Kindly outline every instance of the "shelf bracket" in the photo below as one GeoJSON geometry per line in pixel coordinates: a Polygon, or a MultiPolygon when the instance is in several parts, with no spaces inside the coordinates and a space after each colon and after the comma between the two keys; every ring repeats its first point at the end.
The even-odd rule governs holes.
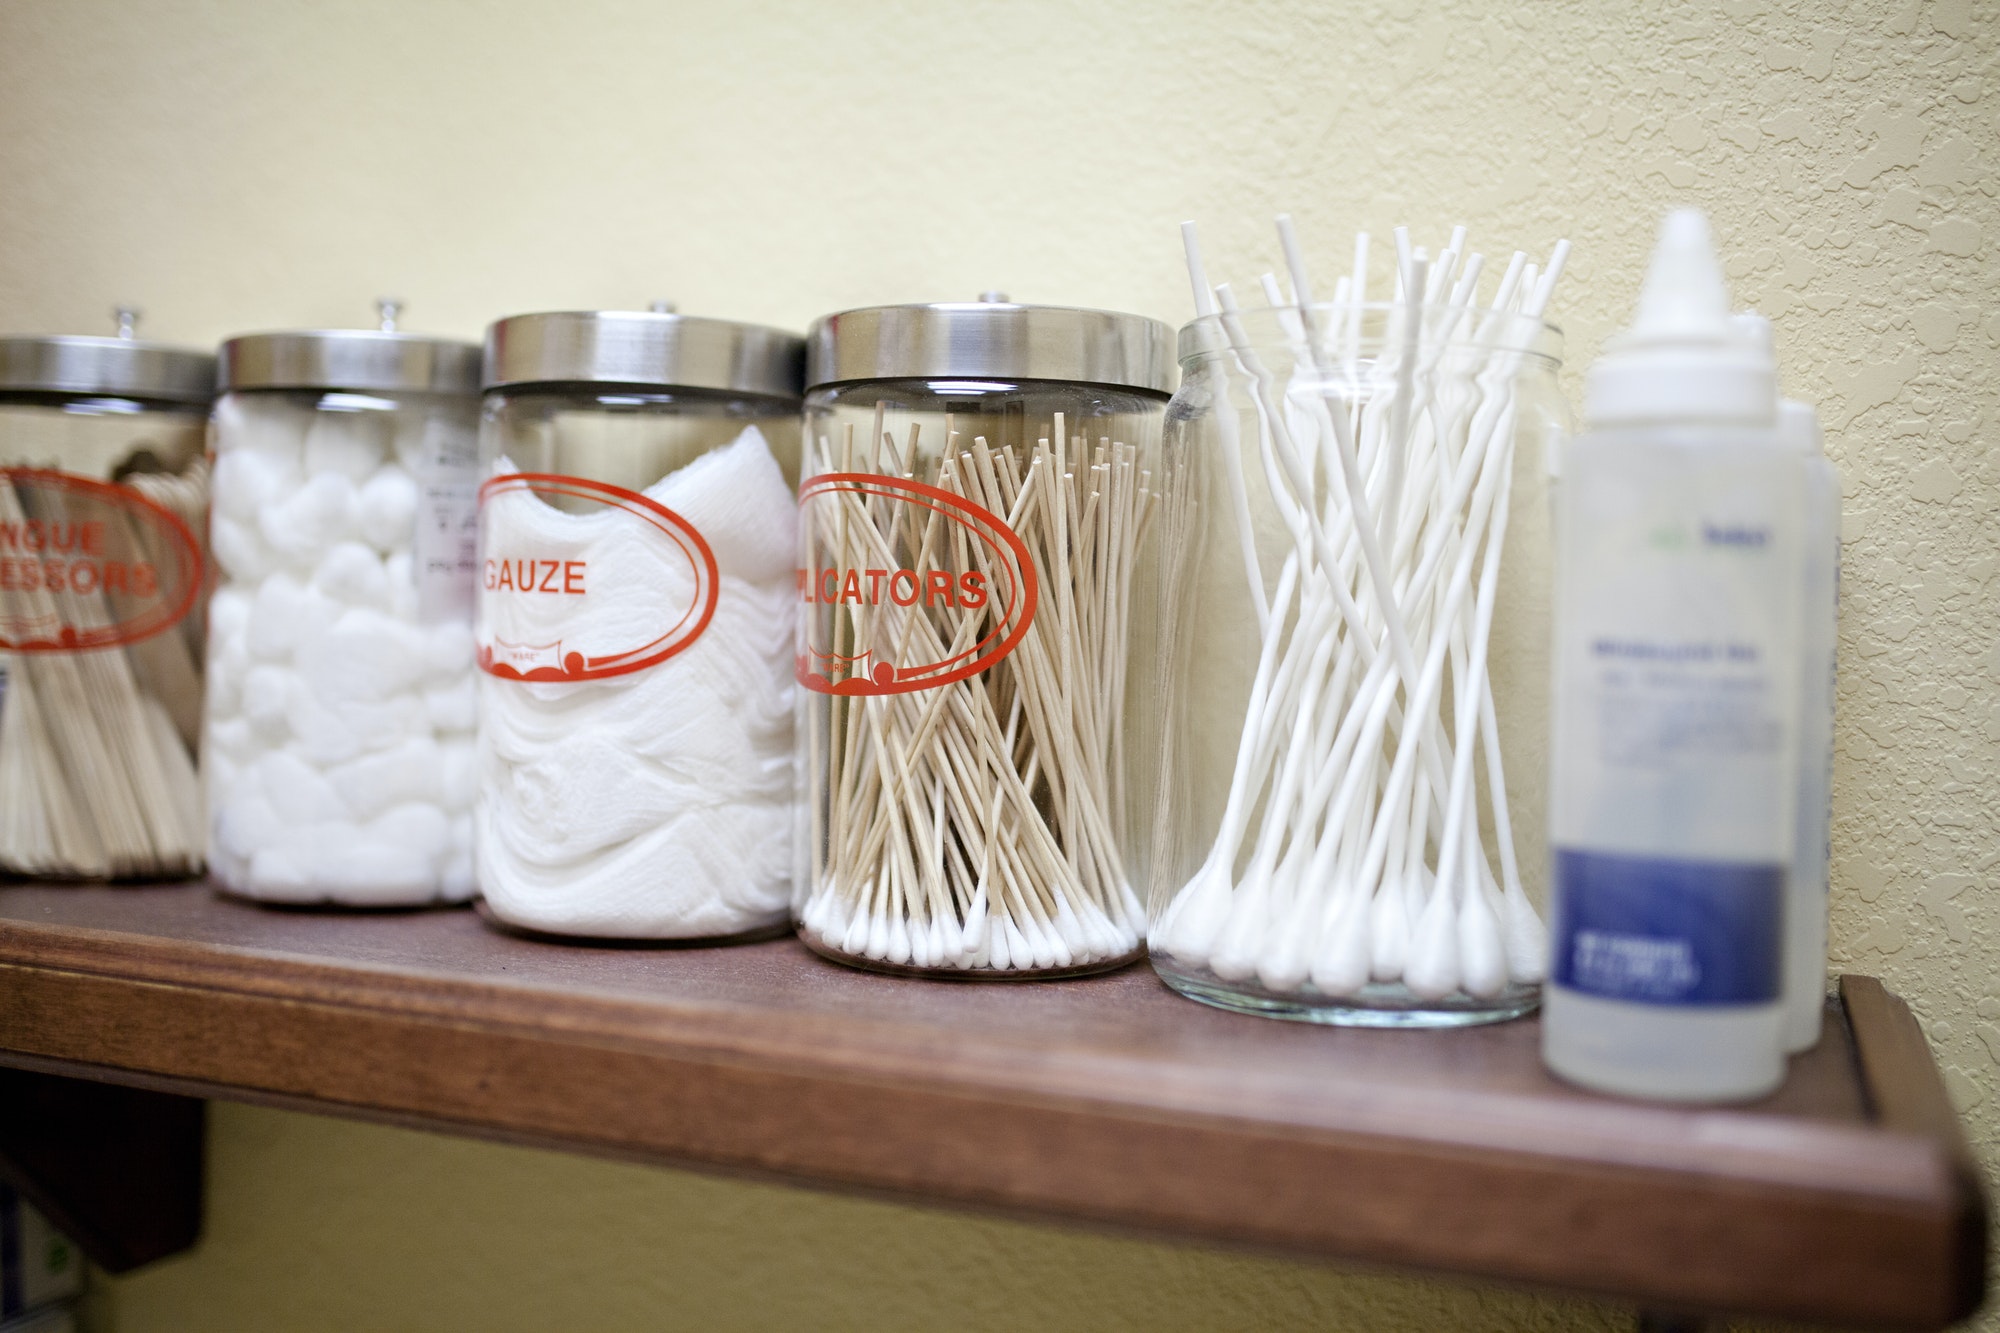
{"type": "Polygon", "coordinates": [[[205,1103],[199,1099],[12,1068],[0,1068],[0,1175],[103,1270],[119,1274],[192,1247],[200,1233],[205,1103]]]}

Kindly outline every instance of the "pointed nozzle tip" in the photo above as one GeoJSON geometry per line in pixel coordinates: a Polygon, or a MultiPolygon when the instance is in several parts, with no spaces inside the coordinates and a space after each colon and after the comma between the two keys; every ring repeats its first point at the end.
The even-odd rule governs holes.
{"type": "Polygon", "coordinates": [[[1711,242],[1707,219],[1698,209],[1680,208],[1669,213],[1662,224],[1643,284],[1637,316],[1628,336],[1641,340],[1657,338],[1709,340],[1727,338],[1730,332],[1729,300],[1722,269],[1711,242]]]}
{"type": "Polygon", "coordinates": [[[1707,250],[1711,245],[1710,228],[1705,214],[1699,208],[1684,206],[1670,210],[1663,222],[1659,237],[1659,247],[1691,248],[1696,246],[1707,250]]]}

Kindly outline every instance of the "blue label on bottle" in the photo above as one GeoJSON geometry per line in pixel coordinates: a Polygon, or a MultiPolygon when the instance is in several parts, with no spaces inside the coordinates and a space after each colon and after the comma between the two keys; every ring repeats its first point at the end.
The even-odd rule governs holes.
{"type": "Polygon", "coordinates": [[[1783,959],[1784,865],[1671,860],[1557,849],[1555,857],[1553,974],[1556,982],[1578,992],[1609,999],[1661,1005],[1735,1005],[1771,1002],[1780,995],[1783,959]]]}

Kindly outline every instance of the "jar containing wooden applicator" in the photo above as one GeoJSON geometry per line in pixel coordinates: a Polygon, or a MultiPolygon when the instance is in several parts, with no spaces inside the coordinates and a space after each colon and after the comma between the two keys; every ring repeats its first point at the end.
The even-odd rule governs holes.
{"type": "Polygon", "coordinates": [[[0,338],[0,873],[63,878],[147,878],[199,873],[204,841],[196,755],[202,692],[202,570],[209,486],[202,438],[216,375],[212,355],[137,340],[135,310],[119,309],[117,336],[0,338]]]}
{"type": "Polygon", "coordinates": [[[1151,319],[1099,311],[1017,304],[992,293],[977,303],[877,307],[822,319],[809,337],[798,590],[803,612],[796,665],[804,706],[809,864],[797,917],[806,944],[836,960],[875,970],[975,977],[1051,977],[1107,970],[1141,955],[1146,921],[1125,850],[1134,816],[1123,761],[1131,665],[1150,654],[1150,592],[1134,582],[1139,553],[1153,538],[1161,425],[1175,376],[1171,329],[1151,319]]]}

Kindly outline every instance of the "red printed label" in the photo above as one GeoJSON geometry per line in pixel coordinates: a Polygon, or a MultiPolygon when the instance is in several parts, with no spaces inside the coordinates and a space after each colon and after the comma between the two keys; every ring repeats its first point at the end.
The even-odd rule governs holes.
{"type": "Polygon", "coordinates": [[[476,640],[479,666],[495,677],[536,681],[583,681],[625,675],[662,662],[690,646],[710,623],[720,588],[716,560],[707,542],[685,518],[644,495],[609,484],[554,474],[515,473],[492,478],[479,489],[476,640]]]}
{"type": "Polygon", "coordinates": [[[829,473],[807,481],[799,493],[804,564],[797,571],[798,598],[804,605],[804,644],[795,664],[798,683],[815,692],[843,695],[883,695],[927,689],[964,679],[994,666],[1017,647],[1033,619],[1037,595],[1036,573],[1028,547],[1003,519],[953,491],[920,482],[868,473],[829,473]]]}
{"type": "Polygon", "coordinates": [[[136,642],[171,628],[194,606],[202,580],[201,544],[183,519],[127,487],[51,470],[0,468],[0,611],[0,650],[15,652],[66,652],[106,648],[136,642]]]}

